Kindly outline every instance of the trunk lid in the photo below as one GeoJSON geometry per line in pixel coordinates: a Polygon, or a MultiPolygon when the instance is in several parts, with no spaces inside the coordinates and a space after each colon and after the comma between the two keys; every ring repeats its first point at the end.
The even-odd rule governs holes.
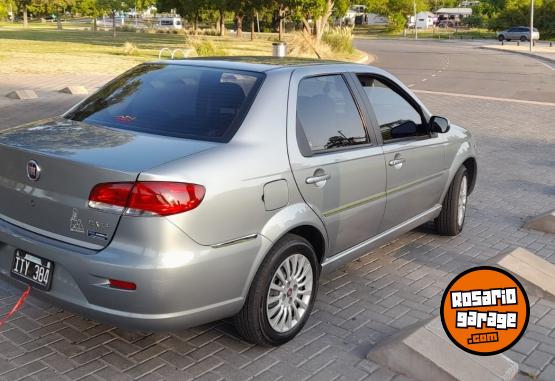
{"type": "Polygon", "coordinates": [[[55,239],[93,249],[101,249],[111,241],[121,215],[96,210],[88,208],[88,198],[91,190],[97,183],[135,181],[141,172],[221,144],[217,143],[169,137],[90,125],[61,118],[54,118],[0,132],[0,218],[13,224],[55,239]],[[34,165],[39,167],[38,179],[33,180],[34,165]]]}

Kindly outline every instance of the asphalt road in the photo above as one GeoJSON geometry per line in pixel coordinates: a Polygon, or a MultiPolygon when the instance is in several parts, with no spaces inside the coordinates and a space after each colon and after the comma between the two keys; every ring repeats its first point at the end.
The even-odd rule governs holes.
{"type": "Polygon", "coordinates": [[[418,92],[419,90],[522,100],[555,103],[555,66],[535,59],[517,54],[480,49],[479,42],[422,40],[381,40],[357,39],[355,43],[356,47],[374,56],[375,60],[372,64],[390,72],[397,76],[407,85],[418,92]]]}

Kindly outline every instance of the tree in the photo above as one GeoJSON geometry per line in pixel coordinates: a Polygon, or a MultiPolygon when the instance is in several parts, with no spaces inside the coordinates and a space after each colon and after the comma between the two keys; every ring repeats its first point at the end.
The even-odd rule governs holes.
{"type": "Polygon", "coordinates": [[[218,25],[217,29],[219,30],[219,36],[225,36],[225,14],[229,9],[228,0],[208,0],[208,6],[210,7],[218,13],[218,25]]]}
{"type": "Polygon", "coordinates": [[[237,37],[241,37],[242,35],[243,24],[243,20],[248,9],[251,5],[249,0],[232,0],[228,2],[228,8],[234,12],[234,17],[236,24],[236,33],[237,37]]]}
{"type": "Polygon", "coordinates": [[[273,0],[249,0],[250,16],[250,37],[251,41],[254,40],[255,26],[255,20],[258,20],[259,14],[267,10],[273,6],[273,0]]]}
{"type": "Polygon", "coordinates": [[[61,16],[61,12],[63,13],[64,10],[69,7],[75,5],[75,0],[34,0],[32,4],[35,6],[41,6],[50,12],[54,13],[56,15],[57,25],[57,29],[60,30],[62,29],[61,16]]]}
{"type": "Polygon", "coordinates": [[[344,15],[350,5],[350,0],[290,0],[285,3],[291,11],[293,15],[300,19],[303,23],[304,27],[314,35],[317,41],[320,41],[330,18],[335,9],[337,15],[344,15]],[[314,21],[315,29],[312,29],[309,22],[310,18],[314,21]]]}
{"type": "Polygon", "coordinates": [[[28,7],[32,4],[32,0],[16,0],[15,2],[18,10],[22,12],[23,16],[23,26],[26,27],[28,26],[28,7]]]}
{"type": "Polygon", "coordinates": [[[97,0],[77,0],[75,6],[76,11],[83,15],[92,17],[93,23],[92,31],[95,32],[97,31],[97,19],[101,13],[97,5],[97,0]]]}
{"type": "Polygon", "coordinates": [[[8,17],[9,12],[13,12],[14,9],[16,9],[16,6],[12,0],[0,0],[0,19],[4,19],[8,17]]]}
{"type": "Polygon", "coordinates": [[[96,0],[96,5],[99,12],[103,12],[110,13],[112,18],[112,25],[113,37],[117,36],[116,35],[116,24],[115,20],[116,12],[120,10],[127,9],[129,8],[128,5],[120,0],[96,0]]]}
{"type": "MultiPolygon", "coordinates": [[[[414,14],[414,4],[413,0],[380,0],[376,1],[370,0],[361,0],[361,4],[367,5],[369,11],[380,15],[387,16],[389,21],[389,28],[392,30],[401,30],[406,24],[407,20],[407,16],[414,14]]],[[[417,12],[423,11],[429,9],[429,5],[427,0],[416,0],[416,8],[417,12]]]]}

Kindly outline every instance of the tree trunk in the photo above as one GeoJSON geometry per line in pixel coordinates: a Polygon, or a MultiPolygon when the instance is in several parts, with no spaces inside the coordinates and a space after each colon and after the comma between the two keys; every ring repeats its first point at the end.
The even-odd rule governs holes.
{"type": "Polygon", "coordinates": [[[112,11],[112,25],[113,37],[116,37],[116,24],[115,15],[115,11],[112,11]]]}
{"type": "Polygon", "coordinates": [[[195,13],[195,14],[193,22],[193,29],[194,35],[197,35],[198,31],[198,13],[195,13]]]}
{"type": "Polygon", "coordinates": [[[319,42],[321,39],[327,25],[329,18],[332,14],[334,5],[334,0],[327,0],[327,8],[325,13],[316,20],[316,40],[319,42]]]}
{"type": "MultiPolygon", "coordinates": [[[[28,27],[28,17],[27,6],[25,3],[23,6],[23,25],[25,28],[28,27]]],[[[15,19],[15,14],[14,17],[13,15],[14,19],[15,19]]]]}
{"type": "Polygon", "coordinates": [[[250,38],[252,42],[254,40],[255,26],[255,20],[254,15],[253,13],[251,20],[251,29],[250,38]]]}
{"type": "Polygon", "coordinates": [[[95,17],[97,16],[93,17],[93,32],[96,32],[97,30],[97,17],[95,17]]]}
{"type": "Polygon", "coordinates": [[[278,12],[278,40],[281,41],[282,41],[283,34],[283,30],[282,15],[283,11],[280,5],[280,8],[278,12]]]}
{"type": "Polygon", "coordinates": [[[59,8],[57,8],[56,11],[57,26],[57,30],[62,30],[62,26],[60,16],[59,8]]]}
{"type": "Polygon", "coordinates": [[[302,17],[302,21],[304,30],[309,34],[312,35],[312,29],[308,21],[305,17],[302,17]]]}
{"type": "Polygon", "coordinates": [[[225,13],[223,9],[220,9],[219,12],[219,20],[220,28],[219,33],[220,31],[220,36],[225,36],[225,13]]]}
{"type": "Polygon", "coordinates": [[[242,37],[242,28],[244,15],[240,14],[236,14],[236,22],[237,30],[236,35],[238,38],[242,37]]]}

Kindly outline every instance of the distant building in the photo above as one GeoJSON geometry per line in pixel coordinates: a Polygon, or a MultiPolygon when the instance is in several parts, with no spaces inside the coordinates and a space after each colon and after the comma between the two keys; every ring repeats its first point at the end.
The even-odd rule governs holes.
{"type": "Polygon", "coordinates": [[[343,23],[349,25],[388,25],[388,18],[384,16],[373,13],[367,12],[367,7],[363,5],[352,5],[347,12],[344,18],[340,20],[343,23]]]}
{"type": "Polygon", "coordinates": [[[435,12],[439,15],[455,15],[464,17],[472,15],[472,9],[470,8],[459,7],[457,8],[440,8],[435,12]]]}
{"type": "Polygon", "coordinates": [[[463,19],[471,15],[472,15],[472,8],[467,8],[460,7],[456,8],[441,8],[436,11],[436,13],[438,16],[438,25],[441,27],[455,27],[459,25],[463,19]]]}
{"type": "Polygon", "coordinates": [[[476,6],[480,5],[480,1],[475,0],[472,0],[468,1],[461,1],[461,4],[460,2],[459,7],[467,8],[476,6]]]}
{"type": "Polygon", "coordinates": [[[416,19],[416,28],[421,29],[427,29],[431,27],[436,23],[437,17],[434,13],[426,11],[418,13],[417,12],[416,19]]]}

